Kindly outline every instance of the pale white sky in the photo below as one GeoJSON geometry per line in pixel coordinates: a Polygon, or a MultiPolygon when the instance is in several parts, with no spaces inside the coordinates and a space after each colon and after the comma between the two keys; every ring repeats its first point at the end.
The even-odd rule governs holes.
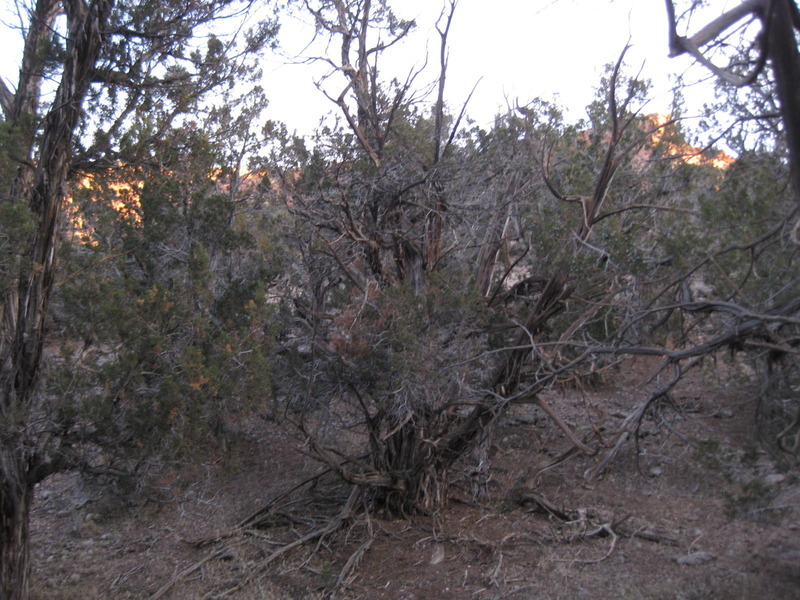
{"type": "MultiPolygon", "coordinates": [[[[652,105],[646,112],[666,112],[671,102],[669,74],[683,71],[691,64],[686,58],[668,59],[667,24],[663,0],[459,0],[450,35],[450,55],[446,97],[452,112],[457,112],[475,84],[481,79],[466,112],[481,124],[490,124],[495,114],[511,103],[525,104],[534,98],[555,99],[567,108],[569,117],[576,119],[584,116],[583,108],[593,99],[604,65],[616,61],[627,41],[633,45],[625,60],[633,74],[643,66],[642,76],[653,80],[656,87],[652,105]]],[[[321,113],[335,108],[314,86],[313,82],[325,69],[270,61],[265,66],[265,86],[271,99],[269,115],[302,132],[312,131],[321,113]]],[[[394,0],[397,16],[416,19],[418,27],[408,40],[390,50],[389,74],[402,80],[412,66],[423,64],[427,55],[432,79],[438,69],[439,37],[433,26],[446,0],[394,0]]],[[[288,56],[300,52],[312,37],[313,32],[293,19],[284,23],[283,46],[288,56]]]]}
{"type": "MultiPolygon", "coordinates": [[[[568,115],[575,120],[583,116],[583,109],[592,99],[604,64],[615,61],[627,41],[633,45],[625,60],[634,72],[644,65],[641,75],[654,80],[656,93],[647,112],[665,112],[670,102],[668,74],[684,71],[690,63],[687,58],[669,59],[665,10],[663,0],[472,0],[459,0],[450,35],[450,59],[446,97],[452,111],[457,112],[477,81],[481,80],[468,108],[468,114],[482,125],[489,125],[495,114],[510,103],[524,104],[536,97],[555,100],[569,109],[568,115]]],[[[321,66],[290,64],[287,58],[301,53],[313,36],[313,31],[295,16],[283,19],[282,56],[273,56],[264,63],[265,78],[264,85],[271,102],[267,117],[286,122],[289,127],[303,133],[311,132],[321,116],[335,108],[313,85],[324,71],[321,66]]],[[[391,49],[386,64],[387,75],[404,79],[410,68],[428,61],[431,72],[419,82],[431,82],[438,67],[439,37],[433,26],[446,0],[394,0],[393,6],[399,17],[417,19],[418,29],[404,42],[391,49]]],[[[16,82],[18,67],[17,33],[6,30],[0,24],[0,75],[13,87],[16,82]]]]}

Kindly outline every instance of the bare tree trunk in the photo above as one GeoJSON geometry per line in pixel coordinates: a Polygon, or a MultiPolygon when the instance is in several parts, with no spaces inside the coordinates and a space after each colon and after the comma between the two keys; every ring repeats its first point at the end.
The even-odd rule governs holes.
{"type": "Polygon", "coordinates": [[[487,228],[483,242],[481,246],[477,262],[477,272],[475,284],[475,290],[482,297],[489,297],[493,275],[497,260],[497,256],[502,247],[503,235],[513,199],[519,187],[518,175],[514,174],[510,177],[507,185],[503,192],[497,199],[492,219],[487,228]]]}
{"type": "Polygon", "coordinates": [[[776,94],[778,98],[790,163],[790,180],[796,194],[800,200],[800,52],[797,45],[796,31],[800,29],[800,13],[795,0],[744,0],[738,5],[722,14],[691,37],[678,36],[676,14],[673,0],[666,0],[670,42],[670,55],[676,56],[687,52],[723,80],[738,86],[750,84],[769,61],[775,80],[776,94]],[[715,66],[702,54],[701,47],[713,41],[722,38],[726,31],[747,16],[753,16],[761,19],[764,29],[762,34],[761,53],[756,70],[752,76],[742,78],[715,66]]]}
{"type": "MultiPolygon", "coordinates": [[[[8,200],[15,200],[29,197],[34,184],[33,151],[37,116],[40,102],[43,73],[42,59],[43,49],[51,34],[53,21],[60,10],[60,0],[39,0],[34,10],[26,37],[17,89],[9,101],[3,103],[3,108],[6,120],[13,125],[13,130],[19,134],[16,159],[19,163],[16,176],[8,193],[8,200]]],[[[17,281],[10,281],[7,286],[6,292],[0,302],[0,357],[4,357],[6,352],[12,341],[13,333],[16,329],[18,294],[17,281]]],[[[7,95],[12,93],[6,89],[7,95]]]]}
{"type": "Polygon", "coordinates": [[[24,458],[19,451],[13,452],[4,448],[0,457],[0,528],[0,600],[24,600],[28,595],[30,573],[29,528],[29,521],[33,492],[33,485],[29,483],[24,458]]]}
{"type": "Polygon", "coordinates": [[[800,201],[800,56],[795,35],[793,13],[797,14],[797,8],[793,4],[794,0],[775,0],[769,4],[772,13],[766,19],[767,34],[767,49],[775,80],[777,95],[779,100],[787,147],[789,152],[790,177],[795,193],[800,201]]]}
{"type": "MultiPolygon", "coordinates": [[[[58,223],[71,161],[73,136],[81,115],[83,100],[91,82],[101,43],[103,27],[113,0],[97,0],[88,4],[80,0],[68,0],[63,3],[67,17],[68,39],[62,76],[50,111],[46,116],[36,160],[30,164],[33,175],[30,185],[27,173],[17,178],[18,197],[27,199],[36,227],[24,264],[20,265],[15,294],[4,298],[4,313],[0,328],[1,351],[0,358],[0,497],[0,582],[1,600],[28,598],[30,565],[28,542],[29,517],[34,486],[43,476],[37,441],[29,431],[28,422],[35,408],[35,388],[38,380],[49,302],[55,278],[55,261],[58,223]]],[[[52,15],[58,4],[48,0],[40,0],[37,10],[42,6],[45,14],[52,15]]]]}
{"type": "Polygon", "coordinates": [[[63,74],[51,109],[46,118],[32,189],[26,190],[31,212],[38,223],[31,245],[29,257],[18,285],[18,301],[16,306],[5,305],[6,311],[16,311],[14,317],[6,321],[15,325],[14,331],[3,331],[3,339],[11,339],[11,347],[4,353],[0,367],[0,399],[3,411],[15,407],[25,409],[38,372],[44,335],[46,314],[55,274],[56,232],[70,166],[73,133],[78,124],[84,97],[90,84],[100,43],[100,25],[111,5],[110,0],[101,0],[89,6],[77,1],[68,3],[69,41],[63,74]]]}
{"type": "Polygon", "coordinates": [[[435,449],[429,440],[425,439],[427,433],[423,424],[433,422],[426,415],[418,419],[412,418],[389,437],[383,446],[378,467],[380,471],[390,473],[403,473],[402,485],[391,488],[382,488],[383,497],[378,502],[391,514],[399,516],[431,512],[443,506],[447,496],[448,478],[435,457],[435,449]]]}

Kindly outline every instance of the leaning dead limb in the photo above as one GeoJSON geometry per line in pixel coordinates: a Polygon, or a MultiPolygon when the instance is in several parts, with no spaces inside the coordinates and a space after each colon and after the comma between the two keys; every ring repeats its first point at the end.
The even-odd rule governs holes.
{"type": "Polygon", "coordinates": [[[665,0],[668,19],[670,56],[677,56],[687,52],[723,81],[739,86],[747,86],[752,84],[765,67],[769,64],[783,124],[783,135],[789,155],[790,179],[796,195],[800,201],[800,83],[800,52],[797,46],[796,33],[800,26],[800,12],[793,0],[745,0],[719,16],[693,35],[683,36],[678,35],[674,0],[665,0]],[[747,18],[760,21],[762,26],[758,42],[758,55],[753,71],[743,77],[715,65],[702,53],[701,48],[713,42],[721,42],[729,28],[747,18]]]}
{"type": "Polygon", "coordinates": [[[635,407],[623,422],[618,431],[616,441],[613,446],[595,466],[585,471],[584,476],[587,480],[591,481],[597,478],[607,468],[609,464],[617,455],[628,441],[636,437],[642,421],[649,408],[656,402],[663,398],[683,379],[687,372],[702,362],[703,356],[694,357],[686,366],[681,366],[679,362],[674,362],[674,376],[667,383],[653,391],[648,398],[635,407]]]}

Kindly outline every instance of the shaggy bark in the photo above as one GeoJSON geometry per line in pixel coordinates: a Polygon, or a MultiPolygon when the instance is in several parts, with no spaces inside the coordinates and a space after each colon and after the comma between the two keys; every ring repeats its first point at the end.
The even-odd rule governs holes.
{"type": "MultiPolygon", "coordinates": [[[[32,179],[25,171],[18,176],[14,191],[27,200],[36,225],[28,256],[17,281],[16,290],[5,299],[2,339],[7,341],[0,359],[0,415],[3,422],[0,443],[0,549],[1,599],[23,599],[28,597],[30,566],[28,535],[31,500],[34,487],[48,469],[39,468],[46,458],[39,456],[27,427],[32,411],[44,340],[47,309],[54,282],[58,222],[70,165],[73,135],[78,123],[84,97],[90,84],[102,39],[102,28],[111,7],[111,0],[98,0],[90,4],[75,0],[64,3],[68,26],[67,54],[60,82],[50,111],[46,117],[32,179]]],[[[38,47],[46,30],[34,25],[28,34],[37,37],[28,41],[25,47],[38,47]]],[[[37,7],[37,14],[52,15],[56,9],[52,1],[43,0],[37,7]]],[[[30,109],[32,100],[21,101],[18,117],[23,120],[30,109]]],[[[25,95],[30,92],[27,85],[19,91],[25,95]]]]}
{"type": "MultiPolygon", "coordinates": [[[[15,93],[11,92],[0,78],[3,95],[2,107],[6,121],[12,124],[19,137],[19,144],[15,158],[19,165],[8,194],[9,199],[28,198],[34,183],[33,152],[36,129],[35,122],[39,108],[44,71],[41,57],[55,18],[61,9],[59,0],[42,0],[37,3],[33,13],[23,52],[19,81],[15,93]]],[[[10,282],[0,304],[0,357],[5,357],[7,348],[11,342],[11,335],[16,329],[18,294],[17,281],[10,282]]]]}
{"type": "Polygon", "coordinates": [[[767,52],[775,78],[776,90],[781,110],[787,147],[789,151],[791,183],[800,203],[800,52],[798,52],[795,27],[799,25],[793,18],[797,13],[797,8],[792,0],[775,0],[770,3],[771,11],[766,21],[767,52]]]}
{"type": "Polygon", "coordinates": [[[25,470],[24,460],[20,460],[19,453],[10,452],[3,447],[1,456],[0,485],[0,597],[4,600],[24,600],[28,595],[30,572],[29,530],[30,512],[33,495],[33,487],[25,470]]]}

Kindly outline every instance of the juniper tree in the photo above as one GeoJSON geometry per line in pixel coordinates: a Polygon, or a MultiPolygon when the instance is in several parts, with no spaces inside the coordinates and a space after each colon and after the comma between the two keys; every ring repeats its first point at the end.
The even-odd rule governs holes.
{"type": "Polygon", "coordinates": [[[213,30],[222,16],[245,16],[249,4],[224,0],[209,2],[159,2],[124,0],[21,0],[15,5],[22,22],[23,47],[17,86],[0,81],[0,102],[3,112],[3,177],[2,213],[14,217],[1,223],[3,244],[2,269],[4,277],[0,315],[0,595],[4,599],[27,598],[29,585],[28,523],[34,486],[49,474],[74,464],[78,449],[63,436],[63,428],[51,420],[53,403],[45,402],[40,383],[53,288],[58,275],[57,258],[65,195],[70,180],[83,171],[114,168],[121,162],[158,161],[151,152],[152,142],[165,134],[180,116],[196,110],[203,95],[244,74],[246,58],[269,42],[275,31],[271,22],[254,27],[240,43],[213,30]],[[128,127],[139,127],[139,135],[130,135],[128,127]]]}

